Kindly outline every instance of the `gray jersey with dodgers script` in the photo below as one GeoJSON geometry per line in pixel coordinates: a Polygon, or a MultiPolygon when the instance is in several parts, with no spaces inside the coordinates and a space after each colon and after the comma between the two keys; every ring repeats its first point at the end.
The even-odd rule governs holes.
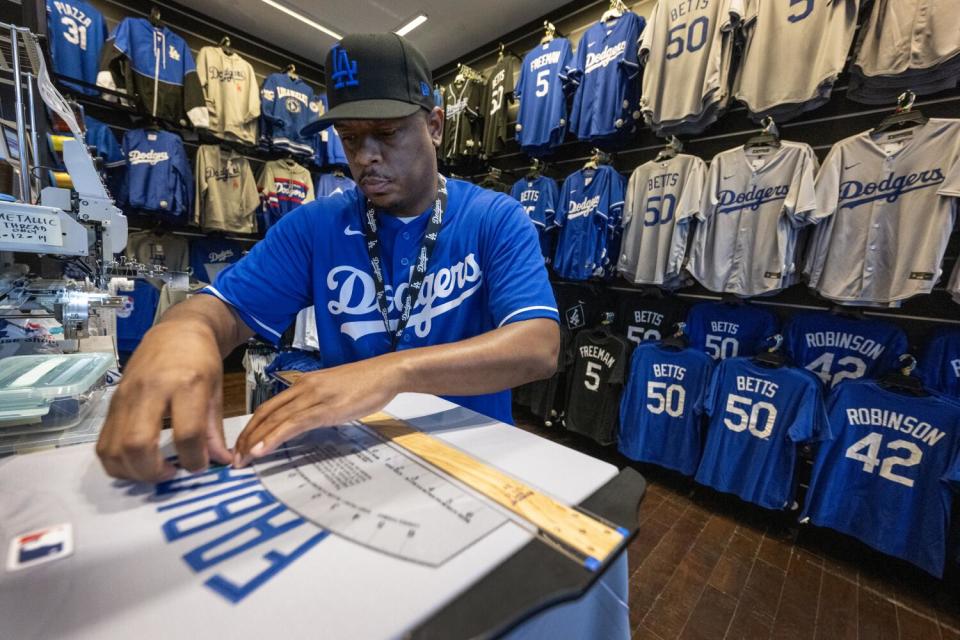
{"type": "Polygon", "coordinates": [[[622,276],[633,283],[669,286],[680,275],[685,256],[689,229],[699,210],[707,167],[702,159],[691,155],[680,154],[660,162],[650,161],[637,168],[632,174],[628,184],[624,207],[621,252],[617,267],[622,276]]]}
{"type": "Polygon", "coordinates": [[[885,134],[876,139],[868,131],[840,141],[831,149],[817,178],[818,210],[831,218],[816,233],[808,260],[809,284],[827,299],[852,303],[887,304],[931,291],[941,274],[941,264],[954,221],[960,189],[960,120],[931,118],[925,125],[912,129],[885,134]]]}
{"type": "Polygon", "coordinates": [[[690,272],[706,289],[746,296],[761,295],[779,290],[790,284],[795,270],[796,250],[799,228],[819,220],[814,184],[817,161],[811,146],[803,143],[782,141],[781,146],[746,149],[742,146],[722,152],[712,159],[691,251],[690,272]]]}

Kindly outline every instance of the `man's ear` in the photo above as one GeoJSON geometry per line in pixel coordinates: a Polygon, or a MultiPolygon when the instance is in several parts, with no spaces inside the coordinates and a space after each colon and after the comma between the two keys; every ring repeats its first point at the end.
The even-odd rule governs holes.
{"type": "Polygon", "coordinates": [[[439,107],[435,107],[425,114],[429,134],[435,147],[439,147],[442,141],[444,122],[444,110],[439,107]]]}

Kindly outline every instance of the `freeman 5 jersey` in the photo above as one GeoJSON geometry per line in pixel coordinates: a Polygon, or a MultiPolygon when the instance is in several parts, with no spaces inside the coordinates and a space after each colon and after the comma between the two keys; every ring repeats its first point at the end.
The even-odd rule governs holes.
{"type": "Polygon", "coordinates": [[[574,360],[569,380],[567,402],[564,424],[567,429],[589,437],[601,445],[613,444],[616,438],[621,393],[625,380],[629,350],[626,342],[609,331],[608,327],[600,327],[596,329],[580,332],[574,340],[574,360]]]}
{"type": "MultiPolygon", "coordinates": [[[[83,0],[46,0],[48,39],[51,59],[56,73],[81,80],[92,85],[96,85],[102,46],[107,37],[107,25],[101,13],[95,8],[83,0]]],[[[96,95],[100,92],[92,87],[85,87],[69,82],[63,82],[73,90],[88,95],[96,95]]]]}
{"type": "Polygon", "coordinates": [[[167,131],[136,129],[125,132],[121,148],[127,161],[126,173],[118,200],[125,206],[150,212],[166,214],[176,221],[185,221],[193,202],[194,184],[192,172],[180,137],[167,131]]]}
{"type": "Polygon", "coordinates": [[[780,323],[775,314],[763,308],[748,304],[704,303],[693,305],[687,317],[687,330],[692,346],[705,352],[715,360],[719,360],[741,356],[752,356],[764,347],[767,339],[779,332],[780,323]]]}
{"type": "Polygon", "coordinates": [[[274,148],[300,155],[314,155],[317,135],[312,133],[307,136],[301,135],[301,130],[320,117],[320,101],[310,86],[299,77],[295,78],[286,73],[273,73],[265,79],[261,91],[261,119],[260,136],[274,148]]]}
{"type": "Polygon", "coordinates": [[[686,254],[690,225],[700,211],[703,188],[706,176],[706,165],[699,157],[683,154],[679,154],[667,160],[646,162],[634,171],[628,182],[623,215],[623,235],[617,269],[622,276],[632,283],[661,285],[671,289],[680,282],[686,254]]]}
{"type": "Polygon", "coordinates": [[[827,440],[832,437],[825,414],[821,387],[817,378],[805,370],[786,367],[767,367],[747,358],[734,358],[721,362],[713,375],[705,406],[710,419],[703,455],[696,476],[696,481],[769,509],[786,509],[794,503],[796,490],[797,443],[827,440]]]}
{"type": "Polygon", "coordinates": [[[613,237],[621,219],[624,197],[624,179],[612,166],[602,165],[594,169],[584,169],[570,175],[564,182],[560,197],[560,209],[557,216],[557,225],[560,229],[554,262],[554,269],[559,276],[573,280],[585,280],[595,276],[602,276],[610,262],[608,250],[615,244],[613,237]]]}
{"type": "Polygon", "coordinates": [[[524,152],[533,157],[540,157],[547,154],[564,140],[567,129],[568,120],[565,87],[568,83],[570,70],[574,63],[571,45],[565,38],[555,38],[546,43],[538,45],[525,56],[519,78],[514,93],[520,104],[516,126],[517,140],[524,152]]]}
{"type": "Polygon", "coordinates": [[[954,222],[960,185],[960,120],[931,118],[923,126],[887,134],[876,140],[869,131],[861,133],[836,143],[825,160],[816,182],[819,212],[831,217],[815,231],[807,266],[811,286],[826,298],[848,304],[890,305],[919,294],[929,293],[941,276],[941,265],[954,222]]]}
{"type": "Polygon", "coordinates": [[[945,481],[960,481],[960,460],[956,457],[960,446],[960,405],[936,395],[925,397],[905,396],[884,388],[875,382],[863,380],[846,383],[837,387],[828,399],[828,418],[836,439],[820,448],[814,467],[803,516],[816,525],[828,527],[855,537],[881,552],[906,560],[939,577],[943,572],[952,498],[952,493],[945,481]]]}
{"type": "Polygon", "coordinates": [[[924,348],[919,363],[919,369],[925,384],[929,387],[954,398],[960,398],[960,329],[952,328],[943,328],[934,332],[924,348]]]}
{"type": "Polygon", "coordinates": [[[869,319],[857,318],[825,312],[802,313],[793,317],[784,331],[784,346],[796,366],[803,367],[817,375],[826,387],[830,388],[845,380],[863,378],[876,378],[895,368],[901,355],[907,351],[908,345],[906,334],[898,327],[890,323],[869,319]]]}
{"type": "Polygon", "coordinates": [[[636,348],[631,359],[629,381],[621,402],[618,450],[630,459],[656,464],[690,476],[694,474],[700,461],[701,419],[704,409],[704,397],[709,384],[714,364],[710,358],[695,349],[674,350],[652,342],[636,348]]]}
{"type": "Polygon", "coordinates": [[[558,189],[555,181],[551,178],[542,175],[531,178],[524,178],[516,182],[511,189],[510,195],[519,201],[532,222],[537,229],[540,241],[542,255],[547,262],[551,261],[554,249],[553,242],[556,225],[556,209],[559,196],[558,189]]]}
{"type": "Polygon", "coordinates": [[[575,71],[570,76],[577,85],[570,118],[571,129],[579,139],[601,141],[620,138],[635,130],[635,124],[640,115],[638,102],[640,74],[638,55],[639,38],[645,24],[645,19],[628,10],[618,17],[594,24],[582,36],[578,46],[575,71]]]}

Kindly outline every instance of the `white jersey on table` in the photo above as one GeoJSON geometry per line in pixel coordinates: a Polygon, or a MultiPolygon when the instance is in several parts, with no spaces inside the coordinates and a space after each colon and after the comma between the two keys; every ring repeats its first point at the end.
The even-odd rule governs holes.
{"type": "Polygon", "coordinates": [[[646,57],[642,86],[641,108],[647,120],[656,131],[663,124],[699,120],[710,107],[727,99],[726,90],[732,47],[732,14],[741,15],[743,0],[660,0],[653,10],[641,40],[640,53],[641,60],[646,57]]]}
{"type": "Polygon", "coordinates": [[[747,8],[742,22],[746,42],[734,85],[734,96],[745,103],[751,112],[761,117],[770,114],[781,120],[822,104],[828,100],[834,81],[843,68],[854,36],[860,0],[800,0],[793,2],[764,2],[760,0],[747,0],[747,8]]]}
{"type": "Polygon", "coordinates": [[[818,219],[814,186],[817,162],[811,146],[783,140],[780,148],[766,148],[766,155],[759,155],[764,149],[745,150],[742,146],[717,154],[711,163],[699,216],[700,221],[691,248],[690,271],[701,284],[710,290],[748,296],[770,293],[789,285],[793,273],[798,229],[818,219]]]}
{"type": "Polygon", "coordinates": [[[621,251],[617,269],[626,278],[634,283],[664,285],[680,275],[685,255],[690,224],[699,211],[707,166],[700,158],[685,154],[679,154],[670,159],[659,162],[650,161],[637,168],[629,179],[624,207],[621,251]]]}
{"type": "Polygon", "coordinates": [[[826,298],[838,301],[877,304],[893,303],[918,294],[929,293],[941,276],[941,264],[956,214],[956,198],[960,193],[960,119],[931,119],[923,126],[882,136],[876,141],[868,131],[840,141],[831,149],[817,178],[818,212],[832,217],[815,234],[807,268],[811,286],[826,298]]]}

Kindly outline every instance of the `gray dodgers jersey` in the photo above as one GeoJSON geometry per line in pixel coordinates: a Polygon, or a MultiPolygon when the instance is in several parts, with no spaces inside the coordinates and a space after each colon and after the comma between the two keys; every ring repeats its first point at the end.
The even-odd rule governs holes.
{"type": "Polygon", "coordinates": [[[960,3],[955,0],[884,0],[874,2],[874,6],[861,30],[854,62],[855,68],[867,76],[895,75],[911,70],[923,70],[930,69],[960,54],[960,3]]]}
{"type": "Polygon", "coordinates": [[[647,122],[655,131],[692,133],[703,129],[716,118],[715,105],[726,102],[732,47],[733,15],[742,15],[742,0],[660,0],[651,14],[642,36],[639,53],[641,60],[646,60],[642,81],[641,108],[647,122]],[[696,124],[692,127],[677,127],[686,122],[696,124]],[[703,113],[713,112],[712,116],[704,118],[703,113]]]}
{"type": "Polygon", "coordinates": [[[659,162],[650,161],[638,167],[630,177],[625,198],[621,252],[617,267],[622,276],[634,283],[672,286],[681,274],[686,251],[689,228],[699,211],[707,165],[698,157],[680,153],[670,159],[659,162]]]}
{"type": "Polygon", "coordinates": [[[166,232],[157,233],[151,230],[129,233],[125,253],[127,257],[146,265],[159,264],[172,271],[188,272],[189,267],[189,244],[185,237],[166,232]]]}
{"type": "Polygon", "coordinates": [[[255,212],[260,203],[255,179],[246,157],[231,149],[222,148],[218,145],[202,145],[198,148],[195,173],[196,185],[194,223],[206,230],[218,230],[230,232],[249,233],[256,232],[255,212]]]}
{"type": "Polygon", "coordinates": [[[782,141],[780,148],[772,148],[765,157],[752,157],[742,146],[719,153],[711,163],[691,251],[690,272],[703,286],[713,291],[752,296],[774,292],[790,285],[796,266],[796,246],[800,227],[817,222],[820,216],[814,188],[817,160],[811,147],[804,143],[782,141]]]}
{"type": "Polygon", "coordinates": [[[734,96],[745,103],[752,114],[758,119],[770,115],[782,121],[819,106],[829,100],[834,81],[843,69],[855,33],[860,0],[802,1],[797,3],[756,0],[747,0],[748,4],[743,20],[745,46],[734,84],[734,96]]]}
{"type": "Polygon", "coordinates": [[[196,62],[197,72],[202,88],[209,116],[209,129],[223,138],[255,144],[257,139],[257,121],[261,112],[260,90],[252,65],[234,52],[228,55],[219,45],[200,48],[196,62]]]}
{"type": "Polygon", "coordinates": [[[888,151],[867,131],[840,141],[831,149],[817,178],[818,211],[831,218],[815,232],[807,267],[811,286],[826,298],[840,302],[878,304],[888,304],[931,291],[941,275],[941,263],[954,222],[960,189],[960,120],[931,118],[924,126],[888,135],[895,140],[888,151]]]}

